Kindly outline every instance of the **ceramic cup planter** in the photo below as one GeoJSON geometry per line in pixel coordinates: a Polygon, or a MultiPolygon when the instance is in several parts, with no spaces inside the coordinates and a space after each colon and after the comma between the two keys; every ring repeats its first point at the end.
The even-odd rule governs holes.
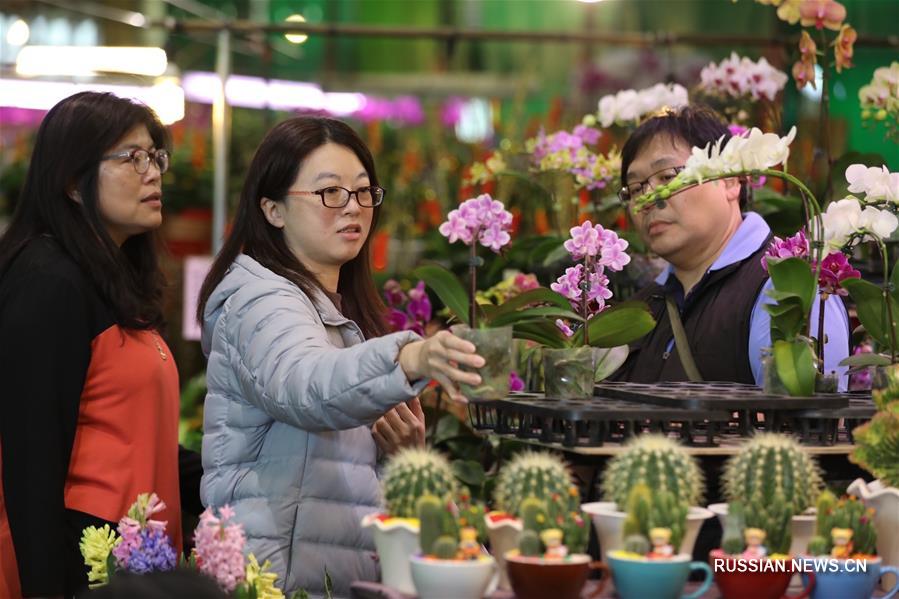
{"type": "MultiPolygon", "coordinates": [[[[814,599],[871,599],[874,595],[874,590],[879,580],[886,574],[899,574],[899,569],[891,566],[883,566],[881,558],[871,558],[863,560],[858,560],[850,567],[846,560],[832,560],[826,556],[819,558],[803,558],[806,565],[803,569],[814,570],[816,581],[810,597],[814,599]],[[831,571],[836,562],[840,566],[838,571],[831,571]],[[856,565],[864,561],[864,571],[856,565]]],[[[878,596],[878,599],[889,599],[895,596],[899,590],[899,580],[894,577],[895,583],[887,591],[885,595],[878,596]]],[[[803,580],[807,579],[807,574],[802,574],[803,580]]]]}
{"type": "Polygon", "coordinates": [[[543,353],[544,378],[545,394],[547,399],[580,399],[592,397],[595,377],[594,350],[589,346],[556,349],[544,348],[543,353]]]}
{"type": "Polygon", "coordinates": [[[712,584],[713,573],[709,565],[703,562],[691,561],[691,556],[687,554],[680,554],[668,559],[649,559],[633,556],[622,551],[614,550],[608,553],[608,563],[611,570],[616,592],[621,599],[642,599],[650,597],[654,599],[695,599],[706,593],[712,584]],[[683,589],[692,571],[704,571],[704,580],[699,589],[688,595],[683,595],[683,589]]]}
{"type": "MultiPolygon", "coordinates": [[[[581,510],[590,515],[596,529],[601,551],[601,560],[606,562],[609,551],[623,548],[623,526],[627,513],[617,510],[615,502],[592,502],[581,505],[581,510]]],[[[688,512],[685,533],[677,553],[692,555],[694,546],[700,529],[705,520],[714,516],[710,510],[700,507],[690,507],[688,512]]]]}
{"type": "Polygon", "coordinates": [[[512,334],[513,330],[511,326],[492,328],[478,328],[472,329],[464,325],[454,325],[451,330],[454,334],[473,343],[477,349],[476,353],[485,359],[485,365],[477,370],[462,366],[462,370],[475,371],[481,376],[481,384],[477,386],[472,386],[465,384],[460,385],[462,393],[470,400],[496,400],[505,398],[509,392],[509,378],[513,362],[513,350],[512,334]]]}
{"type": "Polygon", "coordinates": [[[528,557],[519,555],[517,549],[506,553],[505,557],[509,579],[516,599],[581,599],[581,593],[592,570],[599,570],[604,572],[602,579],[589,597],[598,598],[607,579],[607,567],[600,562],[594,562],[588,554],[574,554],[561,559],[547,559],[540,557],[528,557]]]}
{"type": "Polygon", "coordinates": [[[812,573],[803,578],[804,588],[797,594],[787,595],[786,592],[793,575],[788,563],[783,572],[773,568],[760,567],[756,568],[750,567],[748,559],[727,555],[720,548],[710,552],[709,559],[713,566],[715,581],[724,599],[802,599],[809,596],[816,583],[816,576],[812,573]]]}
{"type": "MultiPolygon", "coordinates": [[[[899,489],[886,486],[879,480],[868,483],[861,479],[857,479],[848,486],[847,493],[857,496],[868,506],[875,508],[874,525],[877,535],[876,547],[878,555],[886,566],[899,567],[899,521],[899,489]]],[[[882,580],[882,587],[884,591],[892,586],[899,576],[886,575],[882,580]]]]}
{"type": "MultiPolygon", "coordinates": [[[[805,552],[809,541],[815,534],[816,518],[816,508],[810,508],[802,514],[794,515],[791,520],[791,543],[789,551],[790,555],[799,555],[805,552]]],[[[716,503],[708,506],[708,509],[717,516],[723,529],[725,525],[725,520],[728,513],[728,503],[716,503]]]]}
{"type": "Polygon", "coordinates": [[[491,552],[497,560],[499,576],[498,583],[499,588],[505,590],[511,589],[507,573],[505,558],[506,553],[518,547],[520,536],[523,529],[523,524],[521,520],[504,512],[493,511],[485,514],[485,520],[491,552]]]}
{"type": "Polygon", "coordinates": [[[381,568],[381,581],[385,585],[407,594],[414,594],[415,590],[410,567],[410,557],[420,551],[419,534],[419,523],[417,519],[409,518],[393,518],[380,514],[371,514],[363,517],[362,524],[363,529],[371,529],[381,568]]]}
{"type": "Polygon", "coordinates": [[[445,599],[449,597],[456,599],[479,599],[492,593],[496,586],[496,560],[488,555],[482,555],[478,560],[445,560],[426,557],[417,554],[409,557],[415,590],[420,599],[445,599]]]}

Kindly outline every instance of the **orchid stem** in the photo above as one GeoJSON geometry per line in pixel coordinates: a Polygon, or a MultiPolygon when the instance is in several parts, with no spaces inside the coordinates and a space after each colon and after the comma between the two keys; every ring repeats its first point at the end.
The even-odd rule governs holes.
{"type": "Polygon", "coordinates": [[[471,329],[475,329],[477,325],[476,321],[477,317],[476,310],[477,269],[477,249],[476,242],[477,236],[475,236],[470,246],[469,267],[470,290],[469,321],[469,325],[471,329]]]}
{"type": "Polygon", "coordinates": [[[826,300],[824,294],[819,294],[818,332],[816,341],[818,361],[818,369],[819,373],[824,374],[824,357],[825,335],[824,328],[826,300]]]}
{"type": "Polygon", "coordinates": [[[880,250],[884,267],[883,297],[886,308],[890,334],[890,341],[891,363],[896,364],[896,353],[897,347],[896,330],[895,315],[893,314],[891,296],[890,292],[891,282],[889,277],[888,254],[884,241],[878,237],[877,240],[880,250]]]}

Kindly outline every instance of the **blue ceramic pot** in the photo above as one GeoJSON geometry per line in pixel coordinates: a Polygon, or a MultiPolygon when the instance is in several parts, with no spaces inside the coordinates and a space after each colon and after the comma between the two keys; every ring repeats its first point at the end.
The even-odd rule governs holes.
{"type": "Polygon", "coordinates": [[[652,560],[631,558],[618,551],[613,551],[608,554],[607,558],[613,577],[615,589],[622,599],[645,599],[649,597],[656,599],[696,599],[705,593],[712,583],[713,573],[709,565],[703,562],[691,562],[688,554],[680,554],[671,559],[652,560]],[[705,571],[705,578],[700,588],[690,595],[681,595],[690,573],[695,570],[705,571]]]}
{"type": "MultiPolygon", "coordinates": [[[[821,558],[804,558],[804,568],[808,570],[814,568],[816,584],[811,594],[811,599],[871,599],[878,582],[882,575],[889,572],[897,575],[896,583],[890,591],[878,599],[891,599],[899,590],[899,569],[892,566],[883,566],[881,558],[862,560],[836,560],[823,557],[821,558]]],[[[808,574],[803,574],[803,580],[808,574]]]]}

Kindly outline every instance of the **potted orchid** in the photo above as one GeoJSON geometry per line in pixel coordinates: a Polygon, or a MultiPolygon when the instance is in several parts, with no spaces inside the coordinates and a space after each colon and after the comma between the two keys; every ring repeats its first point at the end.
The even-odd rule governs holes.
{"type": "Polygon", "coordinates": [[[775,100],[788,80],[787,74],[769,64],[765,58],[754,61],[747,57],[740,57],[733,51],[730,56],[719,63],[710,63],[701,70],[699,89],[708,98],[725,102],[723,111],[732,123],[742,123],[748,118],[753,106],[760,103],[774,122],[778,122],[779,110],[775,100]]]}
{"type": "Polygon", "coordinates": [[[899,61],[893,61],[889,67],[882,67],[875,70],[871,82],[860,89],[858,93],[862,111],[861,115],[865,125],[870,122],[879,123],[886,128],[886,137],[899,142],[899,61]]]}
{"type": "MultiPolygon", "coordinates": [[[[555,323],[566,339],[565,347],[544,350],[543,356],[545,389],[547,397],[562,398],[582,398],[591,396],[596,375],[595,355],[591,343],[591,330],[606,329],[601,319],[594,321],[608,306],[607,301],[613,297],[605,271],[621,271],[631,258],[626,252],[629,243],[612,231],[588,220],[570,230],[571,237],[563,243],[572,260],[581,262],[567,269],[549,288],[565,297],[580,317],[575,325],[578,331],[577,336],[570,323],[558,318],[555,323]]],[[[600,356],[612,372],[627,358],[627,345],[608,350],[600,356]]],[[[630,304],[628,309],[635,308],[634,318],[647,329],[642,334],[649,331],[654,324],[648,311],[640,315],[638,304],[630,304]]]]}

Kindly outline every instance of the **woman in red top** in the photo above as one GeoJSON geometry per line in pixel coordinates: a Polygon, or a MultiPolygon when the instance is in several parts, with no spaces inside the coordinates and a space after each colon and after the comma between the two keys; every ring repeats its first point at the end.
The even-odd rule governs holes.
{"type": "Polygon", "coordinates": [[[168,520],[168,530],[180,549],[180,502],[178,480],[178,374],[171,354],[158,332],[163,323],[162,300],[163,279],[157,263],[154,232],[162,222],[161,176],[168,169],[167,134],[155,114],[146,106],[108,94],[85,92],[66,98],[49,111],[39,129],[26,181],[10,226],[0,240],[0,471],[0,597],[70,596],[87,586],[86,571],[77,546],[83,527],[117,522],[140,493],[155,491],[168,507],[159,519],[168,520]]]}

